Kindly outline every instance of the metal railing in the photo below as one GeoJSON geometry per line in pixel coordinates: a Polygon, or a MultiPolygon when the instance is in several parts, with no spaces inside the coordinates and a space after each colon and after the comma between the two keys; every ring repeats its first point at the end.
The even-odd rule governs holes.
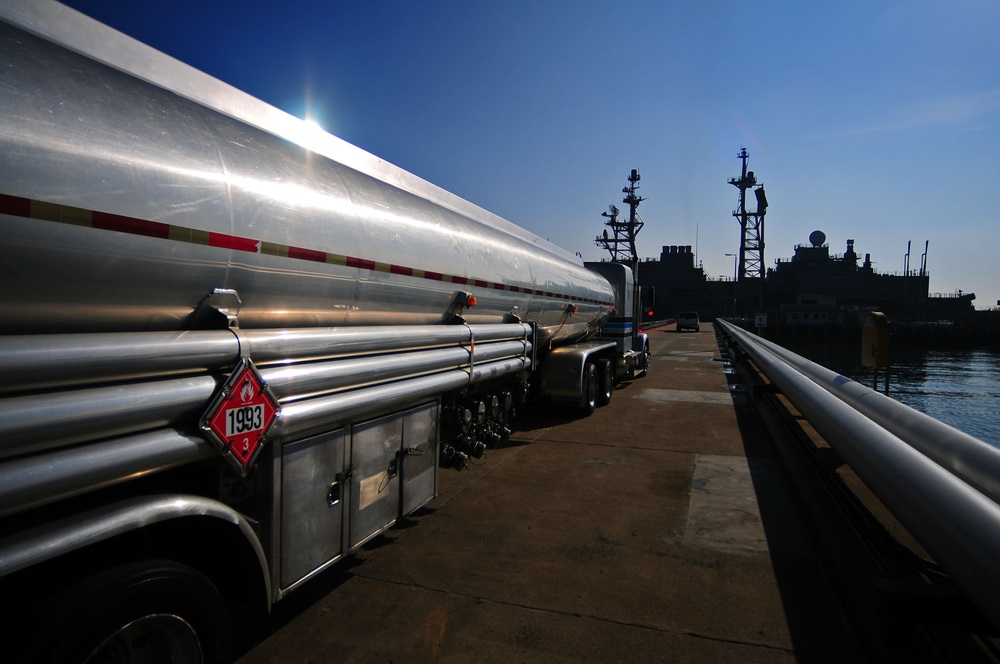
{"type": "Polygon", "coordinates": [[[929,417],[729,323],[717,321],[724,334],[754,362],[911,533],[994,625],[1000,624],[1000,450],[929,417]]]}

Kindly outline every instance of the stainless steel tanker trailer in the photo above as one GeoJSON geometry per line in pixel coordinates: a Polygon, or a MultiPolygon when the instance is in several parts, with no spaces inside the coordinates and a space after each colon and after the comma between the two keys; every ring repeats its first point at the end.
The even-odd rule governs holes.
{"type": "Polygon", "coordinates": [[[436,495],[439,468],[458,468],[508,437],[515,408],[544,399],[557,398],[586,411],[609,401],[616,382],[647,371],[649,340],[632,325],[633,276],[626,266],[603,263],[604,278],[561,249],[441,189],[56,3],[3,0],[0,4],[0,298],[0,594],[19,615],[3,625],[4,643],[34,661],[149,661],[152,650],[180,661],[224,661],[232,622],[269,607],[436,495]]]}

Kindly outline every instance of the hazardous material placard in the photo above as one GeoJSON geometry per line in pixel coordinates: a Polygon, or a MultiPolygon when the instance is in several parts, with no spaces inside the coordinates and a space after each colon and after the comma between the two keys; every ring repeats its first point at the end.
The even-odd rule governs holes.
{"type": "Polygon", "coordinates": [[[216,395],[201,420],[201,427],[206,436],[217,445],[223,454],[244,477],[248,474],[265,441],[267,432],[277,417],[279,410],[278,402],[268,388],[254,365],[248,358],[244,357],[240,361],[229,378],[216,395]]]}

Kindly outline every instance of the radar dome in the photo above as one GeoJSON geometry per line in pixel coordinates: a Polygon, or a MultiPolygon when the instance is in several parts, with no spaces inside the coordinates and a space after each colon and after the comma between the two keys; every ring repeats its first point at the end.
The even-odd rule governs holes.
{"type": "Polygon", "coordinates": [[[809,239],[810,243],[815,247],[819,247],[823,245],[826,241],[826,237],[825,233],[819,230],[815,230],[810,234],[809,239]]]}

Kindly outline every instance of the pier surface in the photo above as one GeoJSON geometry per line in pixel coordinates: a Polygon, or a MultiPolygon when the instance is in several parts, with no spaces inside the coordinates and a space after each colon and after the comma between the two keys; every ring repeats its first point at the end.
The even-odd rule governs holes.
{"type": "Polygon", "coordinates": [[[427,507],[277,606],[268,633],[244,652],[238,662],[612,662],[840,662],[865,660],[828,579],[800,514],[745,395],[727,375],[712,327],[706,325],[701,332],[674,333],[672,327],[651,330],[652,371],[617,390],[610,405],[585,418],[574,419],[554,410],[530,413],[508,446],[492,451],[463,472],[441,471],[440,494],[427,507]]]}

